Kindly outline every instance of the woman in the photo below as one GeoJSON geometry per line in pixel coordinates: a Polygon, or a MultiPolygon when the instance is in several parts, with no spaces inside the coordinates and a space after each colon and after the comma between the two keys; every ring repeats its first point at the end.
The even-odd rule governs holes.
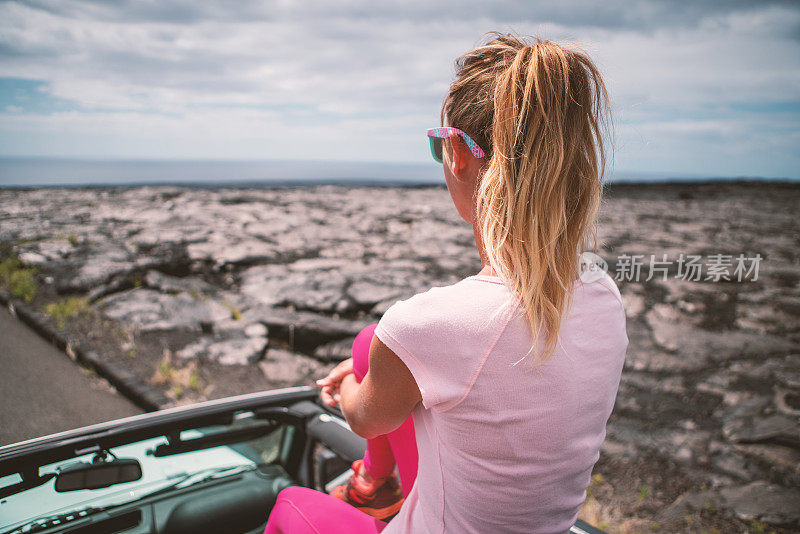
{"type": "Polygon", "coordinates": [[[365,362],[346,361],[321,382],[323,401],[339,404],[352,429],[369,440],[368,453],[343,497],[355,501],[382,491],[382,499],[393,490],[384,455],[391,450],[401,472],[417,473],[402,482],[408,493],[397,514],[388,525],[333,497],[302,488],[286,489],[279,498],[266,532],[566,532],[575,521],[605,434],[605,425],[613,407],[628,342],[620,293],[608,274],[581,281],[578,257],[594,234],[594,223],[602,191],[604,156],[600,130],[608,99],[602,79],[590,59],[583,52],[538,39],[530,43],[509,35],[493,34],[489,41],[462,56],[442,110],[442,123],[450,126],[428,130],[433,156],[442,162],[448,190],[461,218],[472,225],[482,270],[450,286],[434,288],[392,305],[369,336],[368,369],[356,369],[365,362]],[[415,440],[419,466],[409,468],[415,440]],[[414,438],[409,438],[407,418],[412,417],[414,438]],[[380,461],[368,461],[373,452],[382,456],[380,461]]]}

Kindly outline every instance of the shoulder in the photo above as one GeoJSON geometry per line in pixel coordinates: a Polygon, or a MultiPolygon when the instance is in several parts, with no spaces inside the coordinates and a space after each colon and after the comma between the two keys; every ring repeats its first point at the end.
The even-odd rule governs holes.
{"type": "Polygon", "coordinates": [[[376,330],[376,335],[386,343],[388,337],[394,339],[396,343],[401,343],[406,346],[411,345],[425,333],[436,329],[436,325],[444,318],[446,306],[447,292],[443,292],[442,288],[435,287],[428,290],[396,302],[385,311],[379,321],[376,330]]]}
{"type": "Polygon", "coordinates": [[[507,292],[505,286],[477,281],[467,278],[452,284],[444,286],[436,286],[407,298],[403,300],[399,300],[385,311],[381,321],[389,323],[403,323],[406,328],[413,328],[415,324],[429,328],[435,324],[452,322],[461,315],[479,313],[479,308],[488,307],[492,308],[496,307],[496,302],[501,302],[507,298],[507,292]]]}
{"type": "Polygon", "coordinates": [[[452,285],[432,288],[395,303],[384,313],[375,330],[375,335],[405,363],[416,381],[422,398],[423,405],[428,408],[450,402],[461,397],[468,388],[470,378],[485,351],[487,340],[491,340],[491,333],[501,327],[492,315],[496,310],[502,286],[466,279],[452,285]],[[487,292],[491,298],[484,298],[480,292],[487,292]]]}
{"type": "Polygon", "coordinates": [[[627,344],[626,324],[627,320],[625,309],[621,293],[615,281],[607,272],[604,276],[591,282],[579,284],[580,295],[578,299],[581,310],[576,312],[575,317],[580,321],[582,326],[578,329],[583,333],[600,330],[606,335],[615,332],[619,333],[619,340],[627,344]]]}
{"type": "Polygon", "coordinates": [[[614,279],[606,272],[599,279],[589,282],[580,284],[582,288],[595,291],[599,296],[603,296],[607,298],[612,298],[621,306],[623,306],[622,296],[618,287],[614,279]]]}
{"type": "Polygon", "coordinates": [[[461,282],[456,284],[445,286],[436,286],[422,292],[417,293],[405,299],[396,302],[386,310],[383,317],[390,316],[408,315],[414,317],[421,315],[428,318],[432,317],[446,309],[448,302],[464,293],[462,287],[457,287],[461,282]]]}

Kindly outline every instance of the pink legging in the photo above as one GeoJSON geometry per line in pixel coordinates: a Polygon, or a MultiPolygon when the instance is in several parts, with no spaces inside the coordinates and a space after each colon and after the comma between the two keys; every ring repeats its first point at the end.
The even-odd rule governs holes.
{"type": "MultiPolygon", "coordinates": [[[[327,494],[303,487],[290,487],[280,492],[269,518],[265,534],[302,533],[354,534],[381,532],[386,524],[327,494]]],[[[410,416],[399,428],[389,434],[368,440],[364,462],[365,468],[375,479],[390,475],[397,464],[404,496],[407,496],[416,479],[418,458],[412,417],[410,416]]],[[[361,383],[368,370],[368,353],[377,323],[364,328],[357,336],[353,344],[352,352],[354,372],[357,381],[361,383]]]]}

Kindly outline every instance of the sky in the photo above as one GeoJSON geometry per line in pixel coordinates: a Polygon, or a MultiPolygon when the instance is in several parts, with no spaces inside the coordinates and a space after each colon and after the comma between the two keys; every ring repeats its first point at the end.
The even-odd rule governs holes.
{"type": "Polygon", "coordinates": [[[480,43],[486,31],[513,32],[582,46],[597,63],[612,96],[611,173],[634,175],[800,177],[800,2],[702,2],[678,0],[519,2],[420,1],[376,2],[371,0],[246,2],[177,0],[68,0],[0,1],[0,157],[28,156],[115,159],[319,160],[422,163],[430,161],[425,129],[438,125],[441,102],[454,75],[454,58],[480,43]]]}

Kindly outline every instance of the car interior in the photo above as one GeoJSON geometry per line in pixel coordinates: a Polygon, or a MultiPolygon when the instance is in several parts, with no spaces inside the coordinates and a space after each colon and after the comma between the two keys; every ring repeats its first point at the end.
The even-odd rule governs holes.
{"type": "Polygon", "coordinates": [[[314,392],[301,391],[248,402],[221,404],[163,414],[155,413],[122,420],[120,425],[77,437],[65,436],[48,444],[15,451],[0,451],[0,509],[0,532],[139,533],[225,532],[262,533],[279,491],[294,484],[324,490],[339,479],[346,481],[351,461],[363,456],[365,441],[351,432],[339,414],[317,402],[314,392]]]}
{"type": "MultiPolygon", "coordinates": [[[[0,448],[0,534],[55,533],[87,534],[140,533],[168,534],[210,532],[261,534],[280,490],[295,485],[326,491],[349,480],[351,462],[363,457],[367,442],[352,432],[339,411],[321,404],[314,388],[301,387],[249,394],[139,415],[11,445],[0,448]]],[[[575,534],[602,532],[578,521],[571,531],[575,534]]]]}

